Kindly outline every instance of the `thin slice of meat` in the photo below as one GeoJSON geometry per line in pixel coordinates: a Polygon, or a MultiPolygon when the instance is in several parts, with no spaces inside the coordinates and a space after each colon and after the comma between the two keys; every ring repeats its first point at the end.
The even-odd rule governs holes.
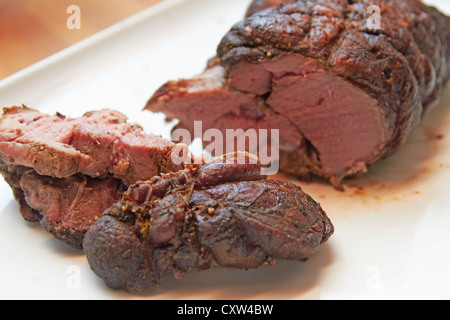
{"type": "Polygon", "coordinates": [[[411,133],[438,101],[450,75],[450,18],[417,0],[370,0],[270,1],[254,1],[245,19],[235,25],[224,37],[218,47],[217,59],[211,60],[205,72],[194,78],[168,82],[151,97],[145,108],[150,111],[161,112],[180,121],[178,128],[185,128],[192,131],[193,121],[202,121],[203,131],[213,128],[225,132],[232,128],[279,129],[280,139],[279,149],[281,171],[306,178],[312,174],[325,178],[339,188],[343,179],[367,172],[368,166],[396,152],[407,140],[411,133]],[[373,29],[368,22],[370,15],[366,11],[372,4],[382,8],[381,29],[373,29]]]}
{"type": "Polygon", "coordinates": [[[127,184],[140,180],[150,179],[161,172],[179,171],[183,166],[171,160],[173,155],[172,151],[179,151],[172,142],[153,135],[145,134],[139,125],[128,123],[126,117],[119,112],[112,110],[102,110],[88,113],[77,119],[68,118],[59,114],[52,116],[41,113],[39,111],[22,106],[4,109],[3,115],[0,119],[0,157],[5,163],[33,168],[38,174],[60,178],[66,178],[78,173],[95,178],[101,178],[111,175],[127,184]]]}
{"type": "Polygon", "coordinates": [[[110,208],[122,195],[123,191],[123,186],[120,181],[111,177],[102,179],[96,179],[83,175],[75,175],[68,178],[61,179],[38,175],[34,170],[29,169],[25,171],[20,180],[20,186],[28,205],[35,210],[42,213],[41,225],[56,238],[64,241],[71,246],[79,248],[87,231],[92,223],[102,215],[104,211],[110,208]]]}
{"type": "Polygon", "coordinates": [[[132,184],[142,180],[147,180],[163,172],[167,173],[183,169],[185,164],[180,161],[179,155],[180,149],[187,153],[187,146],[177,145],[160,137],[145,134],[139,125],[128,123],[125,115],[113,110],[104,110],[89,112],[79,118],[72,119],[58,114],[51,116],[23,106],[19,107],[5,108],[0,121],[0,170],[6,181],[11,186],[14,195],[20,206],[20,212],[26,221],[39,222],[52,234],[57,238],[76,248],[81,248],[84,235],[93,221],[102,216],[105,210],[121,198],[124,191],[132,184]]]}
{"type": "Polygon", "coordinates": [[[192,270],[205,270],[215,266],[244,269],[257,268],[268,263],[274,263],[275,259],[308,260],[330,237],[334,231],[333,225],[318,203],[302,191],[300,187],[281,180],[269,180],[261,174],[261,167],[256,158],[245,153],[235,153],[213,159],[202,165],[195,165],[173,174],[164,174],[151,180],[131,186],[120,201],[112,206],[105,215],[93,223],[85,238],[83,247],[92,270],[111,288],[137,292],[158,286],[164,273],[171,272],[179,279],[192,270]]]}

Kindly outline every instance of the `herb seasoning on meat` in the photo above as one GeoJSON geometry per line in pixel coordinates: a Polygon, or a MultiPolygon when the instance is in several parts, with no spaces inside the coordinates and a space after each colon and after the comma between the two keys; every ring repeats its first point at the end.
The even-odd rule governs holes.
{"type": "Polygon", "coordinates": [[[392,154],[402,146],[427,112],[437,103],[450,76],[450,18],[417,0],[261,0],[255,0],[249,9],[248,16],[232,28],[223,38],[217,49],[217,58],[210,61],[206,71],[195,78],[169,82],[160,88],[148,102],[146,109],[165,113],[168,117],[180,119],[178,127],[192,131],[193,121],[201,121],[204,129],[215,128],[224,132],[228,129],[280,129],[280,141],[279,150],[281,171],[307,178],[312,174],[325,178],[339,188],[343,179],[366,171],[369,165],[392,154]],[[381,29],[375,30],[368,25],[367,7],[377,4],[382,10],[381,29]]]}
{"type": "Polygon", "coordinates": [[[273,263],[275,259],[307,260],[334,232],[334,227],[320,206],[297,186],[281,180],[269,180],[260,174],[261,168],[256,158],[246,153],[235,153],[212,159],[202,165],[193,165],[174,174],[164,174],[151,180],[132,185],[119,202],[113,205],[103,216],[93,223],[84,240],[83,248],[92,269],[110,288],[131,291],[140,291],[158,286],[164,273],[172,272],[179,279],[192,270],[205,270],[215,266],[230,268],[250,269],[273,263]]]}

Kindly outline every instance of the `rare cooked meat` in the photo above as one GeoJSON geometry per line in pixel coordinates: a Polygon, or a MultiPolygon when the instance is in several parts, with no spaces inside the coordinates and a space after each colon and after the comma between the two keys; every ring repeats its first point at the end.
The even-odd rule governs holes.
{"type": "Polygon", "coordinates": [[[90,112],[77,119],[67,118],[59,114],[50,116],[26,107],[4,108],[4,114],[0,119],[0,171],[13,190],[13,194],[20,205],[20,210],[25,220],[32,222],[39,222],[56,237],[77,248],[81,247],[83,238],[91,223],[120,198],[129,185],[140,180],[147,180],[162,172],[172,172],[184,168],[184,164],[178,164],[176,151],[175,144],[158,137],[145,134],[138,125],[128,123],[124,115],[116,111],[108,110],[90,112]]]}
{"type": "Polygon", "coordinates": [[[210,61],[206,71],[193,79],[168,82],[155,93],[146,106],[147,110],[165,113],[168,117],[179,119],[178,127],[193,131],[193,121],[202,121],[203,130],[215,128],[224,132],[228,129],[279,129],[280,139],[279,145],[281,170],[306,178],[313,174],[327,179],[339,188],[344,178],[366,172],[369,165],[392,154],[402,146],[427,112],[437,103],[450,76],[450,18],[417,0],[331,0],[309,1],[305,0],[279,1],[265,1],[253,2],[246,18],[237,24],[226,34],[218,47],[217,58],[210,61]],[[369,23],[367,10],[372,4],[381,8],[381,29],[373,29],[369,23]]]}
{"type": "Polygon", "coordinates": [[[139,291],[158,286],[164,273],[171,272],[179,279],[192,270],[205,270],[215,266],[246,269],[256,268],[268,263],[273,263],[275,259],[307,260],[334,232],[333,225],[319,205],[297,186],[280,180],[268,180],[260,174],[261,168],[256,158],[244,153],[238,153],[216,158],[202,165],[196,165],[173,174],[164,174],[149,181],[138,183],[130,187],[121,200],[112,206],[105,215],[92,224],[84,240],[83,248],[92,269],[111,288],[132,291],[139,291]]]}
{"type": "Polygon", "coordinates": [[[127,118],[119,112],[111,110],[104,110],[87,113],[81,117],[76,119],[67,118],[59,114],[51,116],[23,106],[19,107],[5,108],[0,119],[0,157],[6,164],[20,165],[34,169],[38,174],[60,178],[66,178],[78,173],[94,178],[112,176],[128,184],[141,180],[149,179],[163,171],[180,170],[171,159],[175,144],[156,136],[145,134],[139,125],[127,123],[127,118]]]}
{"type": "MultiPolygon", "coordinates": [[[[36,214],[31,221],[38,222],[56,238],[62,240],[73,247],[80,248],[85,234],[93,222],[107,209],[121,197],[124,191],[124,187],[120,180],[111,177],[102,179],[92,178],[80,174],[61,179],[38,175],[33,169],[20,168],[24,171],[20,177],[18,190],[24,196],[20,198],[25,200],[21,210],[30,210],[36,214]]],[[[26,220],[30,221],[25,215],[26,220]]]]}

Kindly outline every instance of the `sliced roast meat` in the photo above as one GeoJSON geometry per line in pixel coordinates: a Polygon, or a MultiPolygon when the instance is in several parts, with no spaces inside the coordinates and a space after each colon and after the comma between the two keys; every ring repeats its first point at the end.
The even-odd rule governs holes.
{"type": "Polygon", "coordinates": [[[126,117],[119,112],[112,110],[104,110],[87,113],[80,118],[72,119],[59,114],[52,116],[40,113],[39,111],[23,106],[19,107],[5,108],[3,115],[0,119],[0,156],[5,163],[33,168],[38,174],[60,178],[66,178],[79,173],[95,178],[105,177],[111,175],[127,184],[140,180],[149,179],[161,172],[179,171],[183,166],[171,161],[176,144],[156,136],[145,134],[139,125],[128,123],[126,117]]]}
{"type": "Polygon", "coordinates": [[[13,192],[14,197],[18,203],[20,212],[22,216],[26,221],[31,222],[39,222],[42,218],[42,214],[38,211],[29,206],[25,198],[24,192],[21,188],[20,183],[21,178],[23,174],[28,168],[19,166],[8,165],[1,161],[0,162],[0,171],[5,180],[11,188],[13,192]]]}
{"type": "Polygon", "coordinates": [[[164,174],[149,181],[141,182],[130,187],[121,200],[112,206],[105,215],[92,224],[84,240],[83,248],[92,269],[110,288],[131,291],[140,291],[159,286],[163,274],[171,272],[179,279],[192,270],[205,270],[215,266],[245,269],[257,268],[276,259],[307,260],[334,233],[334,227],[320,205],[302,191],[300,187],[281,180],[268,180],[261,173],[261,165],[246,153],[236,153],[213,159],[202,165],[195,165],[173,174],[164,174]]]}
{"type": "Polygon", "coordinates": [[[344,178],[366,172],[369,165],[396,152],[405,142],[427,113],[437,103],[450,76],[450,18],[417,0],[370,0],[270,1],[254,1],[245,19],[238,23],[226,34],[218,47],[216,59],[209,63],[206,71],[193,79],[172,81],[161,87],[147,103],[146,110],[163,113],[180,121],[177,128],[185,128],[192,131],[193,121],[202,121],[203,130],[214,128],[222,132],[238,127],[276,129],[280,130],[280,163],[282,171],[304,177],[313,174],[327,179],[339,188],[344,178]],[[381,29],[372,29],[367,11],[370,5],[378,5],[382,10],[381,29]]]}
{"type": "Polygon", "coordinates": [[[35,210],[42,213],[42,218],[40,222],[43,227],[58,239],[62,240],[74,247],[79,247],[83,240],[85,234],[88,230],[91,224],[102,215],[104,211],[110,208],[112,204],[119,200],[123,192],[123,186],[120,181],[111,177],[102,179],[96,179],[83,175],[78,174],[67,178],[61,179],[38,175],[34,170],[29,169],[21,176],[20,185],[28,205],[35,210]]]}
{"type": "Polygon", "coordinates": [[[43,114],[38,111],[23,106],[19,107],[5,108],[0,121],[0,171],[13,190],[13,194],[20,205],[20,211],[25,220],[32,222],[40,222],[50,233],[74,247],[81,248],[84,235],[92,222],[121,197],[130,184],[149,179],[162,172],[177,171],[185,167],[179,160],[180,149],[186,149],[162,138],[144,133],[139,125],[128,123],[124,114],[111,110],[104,110],[87,113],[81,117],[72,119],[58,114],[54,116],[43,114]]]}

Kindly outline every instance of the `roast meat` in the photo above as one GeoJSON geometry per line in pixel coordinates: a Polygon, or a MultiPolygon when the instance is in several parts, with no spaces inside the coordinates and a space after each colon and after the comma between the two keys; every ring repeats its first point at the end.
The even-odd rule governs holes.
{"type": "Polygon", "coordinates": [[[133,183],[151,178],[159,173],[177,171],[184,168],[184,164],[176,160],[181,148],[171,142],[156,136],[145,134],[140,126],[128,123],[126,117],[117,111],[105,110],[90,112],[77,119],[68,118],[59,114],[51,116],[23,106],[4,109],[0,122],[0,171],[13,190],[14,195],[20,206],[20,210],[25,220],[32,222],[40,222],[50,233],[74,247],[81,248],[83,238],[91,223],[115,202],[119,200],[123,192],[133,183]]]}
{"type": "Polygon", "coordinates": [[[102,217],[92,224],[84,239],[83,248],[92,269],[110,288],[137,292],[158,286],[164,273],[172,273],[179,279],[192,270],[205,270],[215,266],[230,268],[251,269],[273,262],[277,259],[306,260],[334,233],[334,227],[320,205],[302,191],[300,187],[281,180],[269,180],[261,174],[261,168],[257,159],[245,153],[237,153],[215,158],[201,165],[194,165],[174,174],[163,174],[151,180],[133,185],[126,191],[121,200],[112,206],[102,217]]]}
{"type": "Polygon", "coordinates": [[[344,178],[367,172],[369,165],[392,154],[402,146],[427,113],[437,103],[450,76],[450,18],[418,0],[283,0],[255,0],[249,9],[248,16],[234,26],[223,38],[217,49],[217,57],[209,62],[206,71],[194,78],[168,82],[155,93],[146,106],[147,110],[164,113],[170,118],[179,119],[178,127],[193,131],[193,121],[202,121],[203,130],[215,128],[225,133],[227,129],[278,129],[280,136],[279,147],[281,171],[305,178],[314,175],[323,177],[339,188],[344,178]],[[379,29],[371,20],[373,13],[367,9],[376,5],[380,10],[379,29]]]}

